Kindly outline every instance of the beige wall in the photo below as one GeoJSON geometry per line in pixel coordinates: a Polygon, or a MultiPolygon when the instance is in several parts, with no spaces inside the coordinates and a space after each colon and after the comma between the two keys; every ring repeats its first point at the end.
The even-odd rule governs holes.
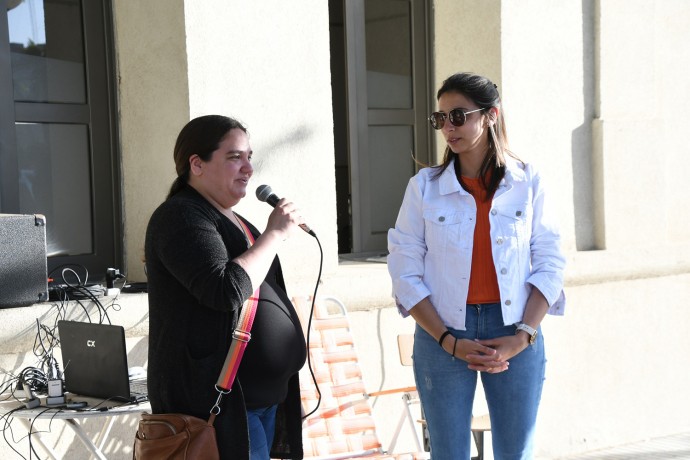
{"type": "MultiPolygon", "coordinates": [[[[261,184],[269,184],[278,195],[287,197],[299,205],[308,224],[316,233],[324,249],[324,270],[326,274],[333,273],[337,266],[337,247],[332,105],[331,101],[328,3],[318,0],[253,2],[217,0],[203,2],[187,1],[185,7],[191,117],[214,112],[236,117],[245,123],[250,134],[255,172],[250,184],[248,196],[237,207],[239,212],[250,219],[259,229],[263,229],[271,208],[256,199],[254,191],[261,184]]],[[[302,281],[313,286],[317,279],[319,263],[319,249],[315,240],[305,234],[294,237],[280,254],[288,280],[292,282],[302,281]]]]}
{"type": "Polygon", "coordinates": [[[673,371],[673,360],[681,359],[690,342],[678,325],[688,323],[690,314],[684,304],[690,271],[689,198],[680,191],[683,160],[690,152],[681,131],[690,123],[687,81],[690,76],[690,47],[684,46],[689,37],[690,4],[683,1],[617,1],[557,2],[542,0],[489,2],[483,13],[473,11],[481,2],[434,1],[435,34],[434,67],[437,83],[454,71],[484,72],[500,86],[512,149],[522,158],[534,162],[548,179],[550,196],[557,202],[564,246],[568,252],[567,289],[568,305],[565,318],[546,318],[544,326],[549,364],[537,435],[538,458],[547,458],[689,430],[690,420],[681,408],[688,407],[684,389],[690,385],[688,373],[673,371]],[[477,44],[485,25],[499,42],[500,52],[484,53],[490,41],[477,44]],[[651,364],[654,355],[673,355],[669,361],[651,364]]]}
{"type": "MultiPolygon", "coordinates": [[[[680,187],[690,149],[683,134],[690,118],[690,46],[690,5],[684,0],[555,2],[548,0],[434,0],[433,4],[434,87],[454,71],[468,70],[491,76],[502,92],[512,148],[524,159],[535,162],[551,183],[550,195],[557,203],[569,264],[566,278],[567,310],[565,318],[547,318],[543,324],[549,362],[537,433],[537,458],[543,459],[690,430],[688,417],[690,376],[683,368],[690,340],[683,328],[690,318],[684,299],[690,297],[690,200],[680,187]]],[[[265,182],[296,201],[323,244],[327,264],[320,293],[339,297],[348,307],[370,390],[411,383],[411,370],[399,366],[394,336],[413,331],[413,321],[400,319],[390,300],[390,283],[385,264],[337,263],[332,120],[330,90],[327,2],[319,0],[248,2],[233,0],[133,2],[114,0],[119,91],[126,267],[130,280],[143,280],[143,235],[149,215],[163,199],[174,176],[172,148],[177,132],[189,118],[206,113],[223,113],[243,119],[250,131],[256,170],[251,189],[265,182]]],[[[0,311],[0,364],[7,372],[30,363],[35,317],[47,322],[54,319],[48,305],[0,311]]],[[[299,235],[282,252],[291,294],[312,292],[318,266],[318,246],[307,235],[299,235]]],[[[121,296],[113,321],[127,327],[134,364],[145,364],[148,320],[145,295],[121,296]]],[[[382,441],[387,444],[399,414],[399,398],[376,400],[375,409],[382,441]]],[[[134,417],[119,422],[107,451],[111,458],[129,458],[134,417]]],[[[239,209],[261,229],[270,210],[250,195],[239,209]]],[[[81,444],[58,427],[50,434],[78,455],[81,444]]],[[[400,448],[411,447],[410,436],[404,436],[400,448]]]]}
{"type": "MultiPolygon", "coordinates": [[[[275,192],[298,203],[308,223],[318,235],[325,252],[325,274],[332,273],[337,266],[334,161],[330,82],[327,3],[315,0],[289,4],[278,1],[255,3],[218,0],[214,2],[115,2],[116,42],[119,83],[126,273],[131,281],[145,281],[142,260],[145,229],[151,212],[162,202],[175,175],[172,151],[177,133],[188,120],[197,116],[214,113],[237,117],[248,127],[254,152],[255,171],[248,196],[237,208],[261,229],[271,209],[254,198],[254,188],[264,183],[271,185],[275,192]],[[308,26],[309,34],[301,33],[308,26]]],[[[305,234],[294,238],[281,255],[286,265],[296,267],[285,275],[290,279],[316,281],[320,255],[316,242],[305,234]]]]}
{"type": "Polygon", "coordinates": [[[599,239],[604,248],[622,248],[662,242],[668,244],[687,243],[690,239],[686,230],[690,220],[687,195],[682,193],[680,185],[684,180],[682,164],[686,161],[689,148],[681,133],[690,120],[687,85],[682,83],[690,73],[690,48],[682,45],[688,38],[687,22],[690,6],[684,1],[656,2],[637,1],[625,4],[626,8],[616,8],[622,2],[601,2],[599,20],[600,38],[598,70],[600,85],[596,128],[597,142],[595,149],[601,169],[598,179],[601,190],[603,223],[599,239]],[[631,231],[622,223],[631,218],[635,220],[635,230],[631,231]],[[633,31],[642,27],[646,32],[640,36],[633,31]],[[629,196],[634,199],[616,199],[629,196]]]}
{"type": "Polygon", "coordinates": [[[175,175],[172,153],[176,135],[189,118],[189,99],[186,46],[184,28],[185,21],[183,0],[155,0],[144,2],[114,0],[113,5],[117,78],[122,179],[122,199],[125,266],[123,272],[127,274],[130,281],[144,281],[143,250],[144,235],[150,214],[164,198],[175,175]]]}
{"type": "MultiPolygon", "coordinates": [[[[152,211],[162,202],[175,175],[172,151],[178,132],[190,118],[212,112],[237,117],[249,128],[254,156],[255,172],[249,195],[238,209],[262,230],[271,208],[255,199],[254,189],[263,183],[270,184],[276,192],[297,202],[324,249],[324,277],[332,277],[337,268],[337,250],[333,132],[331,101],[328,3],[320,0],[247,2],[243,1],[149,0],[141,2],[113,0],[122,177],[123,228],[125,239],[125,271],[129,281],[145,281],[142,261],[145,229],[152,211]]],[[[36,331],[35,320],[52,325],[56,319],[56,308],[46,305],[0,311],[0,369],[8,374],[36,362],[31,350],[36,331]]],[[[312,292],[319,271],[319,246],[311,236],[297,234],[280,254],[291,292],[312,292]]],[[[146,365],[148,324],[146,295],[124,295],[116,300],[117,310],[111,310],[111,322],[125,326],[130,346],[130,365],[146,365]]],[[[87,458],[85,449],[60,420],[38,424],[48,445],[72,458],[87,458]]],[[[129,459],[137,416],[119,417],[104,449],[109,459],[129,459]]],[[[93,437],[101,430],[100,422],[85,422],[86,435],[93,437]]],[[[4,443],[0,443],[0,458],[10,458],[14,452],[4,443]]],[[[15,447],[28,456],[28,443],[25,438],[15,447]]],[[[79,306],[72,305],[69,310],[78,312],[79,306]]],[[[15,421],[15,430],[22,430],[15,421]]]]}
{"type": "MultiPolygon", "coordinates": [[[[442,1],[432,1],[432,16],[434,30],[431,34],[432,60],[432,90],[435,108],[435,96],[444,79],[457,72],[471,72],[487,76],[502,89],[501,32],[501,0],[487,0],[480,2],[472,0],[444,0],[442,1]]],[[[438,147],[436,153],[437,161],[441,161],[444,148],[443,137],[440,132],[436,132],[436,143],[438,147]]]]}

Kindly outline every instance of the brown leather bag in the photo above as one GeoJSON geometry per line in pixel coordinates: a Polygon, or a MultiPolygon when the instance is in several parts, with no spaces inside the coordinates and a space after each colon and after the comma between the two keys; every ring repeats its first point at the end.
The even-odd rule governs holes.
{"type": "Polygon", "coordinates": [[[181,414],[155,414],[143,413],[135,437],[133,459],[139,460],[219,460],[219,454],[216,439],[216,433],[213,424],[214,415],[207,421],[192,416],[181,414]]]}

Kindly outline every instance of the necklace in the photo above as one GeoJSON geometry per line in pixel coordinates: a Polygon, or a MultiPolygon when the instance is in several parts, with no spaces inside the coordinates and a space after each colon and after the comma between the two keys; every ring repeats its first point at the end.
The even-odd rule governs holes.
{"type": "Polygon", "coordinates": [[[234,212],[235,211],[231,211],[233,217],[235,221],[236,225],[241,231],[243,235],[248,249],[250,246],[250,242],[248,237],[246,228],[242,223],[234,212]]]}

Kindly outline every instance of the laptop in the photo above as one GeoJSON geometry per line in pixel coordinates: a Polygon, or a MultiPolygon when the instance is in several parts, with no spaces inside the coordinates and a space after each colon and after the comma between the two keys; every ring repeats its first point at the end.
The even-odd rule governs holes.
{"type": "Polygon", "coordinates": [[[126,349],[124,328],[121,326],[62,320],[57,322],[61,347],[63,371],[65,380],[65,390],[71,393],[85,396],[129,402],[138,402],[147,400],[146,379],[130,380],[126,349]]]}

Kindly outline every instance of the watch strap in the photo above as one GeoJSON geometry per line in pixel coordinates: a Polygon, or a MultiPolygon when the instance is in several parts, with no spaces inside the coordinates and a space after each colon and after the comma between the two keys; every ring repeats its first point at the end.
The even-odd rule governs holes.
{"type": "Polygon", "coordinates": [[[527,324],[520,322],[516,324],[516,334],[520,331],[524,331],[528,334],[529,338],[529,344],[532,345],[536,340],[537,334],[538,336],[538,331],[527,324]]]}

